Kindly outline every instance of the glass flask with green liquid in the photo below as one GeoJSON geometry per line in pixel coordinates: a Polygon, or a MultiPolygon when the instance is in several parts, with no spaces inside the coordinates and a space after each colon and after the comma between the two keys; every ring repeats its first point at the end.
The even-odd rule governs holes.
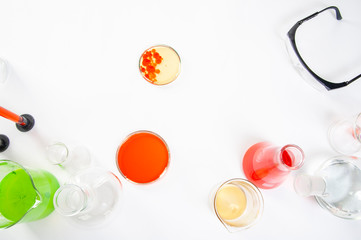
{"type": "Polygon", "coordinates": [[[38,220],[46,217],[54,210],[53,199],[54,194],[59,187],[59,181],[50,173],[43,170],[27,169],[14,161],[6,160],[0,160],[0,228],[8,228],[20,222],[28,222],[38,220]]]}

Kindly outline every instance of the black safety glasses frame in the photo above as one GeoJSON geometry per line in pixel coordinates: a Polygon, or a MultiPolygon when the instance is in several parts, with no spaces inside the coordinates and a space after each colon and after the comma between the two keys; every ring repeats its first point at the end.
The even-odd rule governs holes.
{"type": "Polygon", "coordinates": [[[318,14],[331,9],[335,10],[336,14],[336,18],[337,20],[341,20],[342,18],[341,14],[339,10],[336,6],[330,6],[307,17],[299,21],[289,30],[287,34],[289,38],[291,45],[297,56],[297,57],[305,69],[321,84],[328,90],[338,89],[339,88],[344,87],[348,85],[356,80],[361,77],[361,74],[348,81],[338,83],[334,83],[326,80],[317,75],[317,74],[310,69],[301,56],[297,48],[297,46],[295,40],[296,31],[301,24],[317,16],[318,14]]]}

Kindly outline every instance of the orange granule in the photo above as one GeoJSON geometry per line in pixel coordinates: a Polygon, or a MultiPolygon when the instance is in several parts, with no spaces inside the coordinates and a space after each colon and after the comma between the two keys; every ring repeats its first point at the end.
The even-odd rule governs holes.
{"type": "Polygon", "coordinates": [[[161,63],[163,59],[158,52],[154,49],[151,50],[147,51],[143,54],[142,58],[141,67],[140,69],[143,74],[149,81],[153,83],[157,81],[156,77],[157,76],[155,75],[160,73],[160,70],[156,68],[157,65],[161,63]]]}

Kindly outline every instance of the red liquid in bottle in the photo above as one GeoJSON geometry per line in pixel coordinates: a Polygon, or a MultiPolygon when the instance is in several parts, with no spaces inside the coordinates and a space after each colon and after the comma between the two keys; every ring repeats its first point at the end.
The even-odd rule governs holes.
{"type": "Polygon", "coordinates": [[[243,169],[246,176],[248,180],[255,184],[258,188],[269,189],[274,188],[280,185],[286,178],[290,172],[290,168],[294,167],[295,157],[292,152],[285,150],[281,151],[281,148],[275,147],[269,143],[265,142],[261,142],[254,145],[249,148],[246,153],[243,159],[243,169]]]}
{"type": "Polygon", "coordinates": [[[118,167],[124,177],[136,183],[148,183],[156,180],[162,175],[169,163],[169,154],[167,145],[160,137],[153,133],[143,131],[145,132],[137,132],[129,136],[123,144],[119,147],[117,155],[117,161],[118,167]]]}

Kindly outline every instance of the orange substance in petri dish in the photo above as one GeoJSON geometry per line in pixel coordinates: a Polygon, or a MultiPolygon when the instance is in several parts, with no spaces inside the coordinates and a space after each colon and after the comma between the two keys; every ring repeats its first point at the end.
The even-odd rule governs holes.
{"type": "Polygon", "coordinates": [[[148,80],[152,83],[157,82],[156,75],[160,73],[160,70],[156,68],[157,65],[161,63],[162,63],[163,59],[158,52],[154,49],[147,51],[142,55],[141,64],[141,71],[147,79],[148,80]]]}
{"type": "Polygon", "coordinates": [[[133,134],[119,147],[117,155],[117,163],[119,169],[125,178],[137,183],[149,183],[159,178],[167,167],[169,162],[169,152],[166,143],[158,136],[150,132],[138,132],[133,134]]]}

